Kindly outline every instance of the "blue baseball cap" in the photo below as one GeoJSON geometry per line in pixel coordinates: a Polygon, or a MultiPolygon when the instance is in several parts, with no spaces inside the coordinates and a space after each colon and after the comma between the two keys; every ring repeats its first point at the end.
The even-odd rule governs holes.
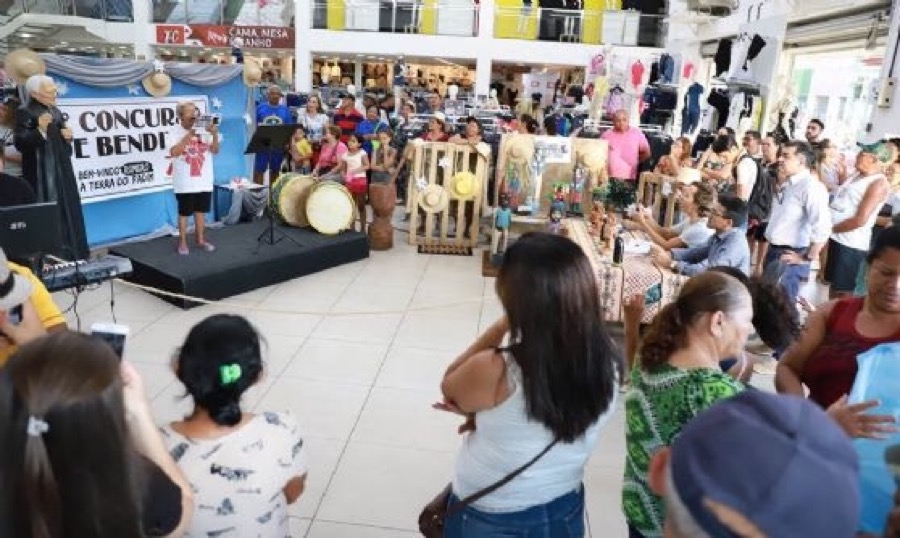
{"type": "Polygon", "coordinates": [[[845,538],[856,534],[860,513],[859,474],[858,458],[849,438],[829,416],[816,405],[800,397],[749,390],[737,396],[717,403],[686,425],[672,447],[670,464],[675,490],[699,526],[714,538],[735,536],[703,503],[707,499],[726,505],[743,515],[768,537],[788,537],[845,538]]]}

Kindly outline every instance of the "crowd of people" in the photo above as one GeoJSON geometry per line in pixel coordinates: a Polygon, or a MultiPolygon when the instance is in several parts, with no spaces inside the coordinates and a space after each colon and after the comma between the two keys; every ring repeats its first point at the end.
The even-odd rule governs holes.
{"type": "MultiPolygon", "coordinates": [[[[628,298],[625,310],[625,347],[620,351],[605,327],[595,273],[583,250],[564,236],[526,233],[505,250],[495,288],[504,315],[445,369],[435,409],[460,415],[462,440],[450,483],[434,501],[443,536],[473,538],[500,536],[579,537],[585,535],[585,467],[620,399],[624,399],[626,449],[621,504],[630,537],[777,536],[849,537],[863,531],[871,535],[900,536],[900,507],[885,515],[882,529],[861,529],[860,465],[853,439],[882,439],[899,431],[893,414],[880,411],[878,401],[849,401],[858,371],[857,356],[900,339],[900,175],[900,140],[885,140],[886,153],[862,146],[850,166],[824,134],[823,122],[812,120],[803,140],[781,141],[751,130],[738,139],[728,129],[722,130],[694,163],[690,140],[679,140],[657,166],[658,172],[675,177],[681,217],[674,227],[661,226],[648,211],[637,210],[625,226],[645,232],[653,243],[651,258],[661,268],[690,277],[647,326],[642,327],[644,294],[628,298]],[[776,395],[749,388],[748,341],[753,334],[774,352],[776,395]],[[828,303],[803,305],[810,313],[801,331],[798,313],[799,291],[816,264],[831,292],[828,303]]],[[[217,314],[193,326],[171,365],[193,407],[185,419],[157,426],[139,372],[99,340],[71,331],[39,278],[2,256],[0,260],[0,484],[0,536],[288,536],[288,506],[303,495],[308,471],[301,429],[292,414],[275,410],[250,413],[241,406],[242,396],[264,376],[262,337],[242,316],[217,314]]],[[[350,95],[330,117],[314,95],[297,118],[284,115],[281,91],[273,85],[257,112],[260,125],[297,123],[287,155],[294,170],[346,184],[364,211],[368,182],[395,183],[406,156],[394,142],[394,129],[416,111],[406,100],[393,120],[378,103],[359,103],[350,95]]],[[[644,135],[620,113],[608,132],[610,180],[634,184],[651,151],[644,135]]],[[[197,218],[196,245],[211,252],[200,217],[209,209],[205,169],[183,173],[183,189],[174,163],[180,223],[197,218]]],[[[422,140],[479,146],[483,132],[477,118],[467,119],[464,133],[450,133],[439,94],[429,98],[430,118],[422,140]]],[[[189,103],[178,106],[181,130],[170,153],[178,158],[198,144],[213,155],[219,150],[215,125],[200,139],[192,129],[199,111],[189,103]]],[[[66,140],[65,127],[54,126],[52,99],[32,112],[59,141],[66,140]]],[[[282,167],[281,152],[257,158],[257,178],[282,167]]],[[[524,133],[540,132],[540,121],[522,116],[514,127],[524,133]]],[[[26,144],[12,144],[23,149],[25,169],[35,163],[26,144]]],[[[40,79],[29,89],[34,96],[49,93],[40,79]]],[[[177,252],[189,253],[184,224],[177,252]]]]}

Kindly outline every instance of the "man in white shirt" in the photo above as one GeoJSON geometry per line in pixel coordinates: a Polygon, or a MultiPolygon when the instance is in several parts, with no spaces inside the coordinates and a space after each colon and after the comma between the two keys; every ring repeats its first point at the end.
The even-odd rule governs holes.
{"type": "Polygon", "coordinates": [[[770,245],[765,260],[764,277],[783,288],[792,304],[796,302],[801,282],[809,279],[811,260],[817,260],[831,233],[832,226],[828,200],[828,193],[823,183],[812,177],[810,170],[816,165],[815,154],[811,146],[806,142],[794,140],[783,144],[778,160],[780,170],[788,176],[786,182],[776,191],[765,236],[770,245]]]}
{"type": "Polygon", "coordinates": [[[748,130],[742,139],[744,150],[739,159],[736,168],[736,172],[735,195],[747,203],[758,178],[760,163],[762,158],[761,149],[761,137],[759,132],[754,130],[748,130]]]}
{"type": "Polygon", "coordinates": [[[193,102],[185,101],[178,104],[176,112],[180,122],[172,128],[171,139],[176,141],[170,151],[173,186],[178,205],[178,214],[179,242],[177,250],[180,255],[189,255],[187,240],[188,217],[194,216],[197,246],[208,252],[214,251],[215,247],[205,239],[205,214],[210,210],[214,179],[212,156],[219,152],[219,137],[218,124],[212,123],[204,130],[195,125],[201,113],[193,102]]]}

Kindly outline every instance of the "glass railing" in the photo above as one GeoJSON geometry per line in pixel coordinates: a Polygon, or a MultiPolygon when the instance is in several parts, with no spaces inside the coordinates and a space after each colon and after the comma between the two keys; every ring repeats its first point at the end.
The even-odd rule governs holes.
{"type": "Polygon", "coordinates": [[[182,24],[244,26],[289,27],[294,25],[293,10],[287,6],[293,6],[293,2],[286,3],[263,0],[151,0],[151,18],[154,23],[169,24],[182,24]]]}
{"type": "Polygon", "coordinates": [[[312,5],[312,28],[317,29],[395,33],[414,33],[432,35],[473,36],[477,34],[478,22],[478,7],[472,3],[458,0],[313,0],[312,5]]]}
{"type": "Polygon", "coordinates": [[[580,10],[556,9],[523,6],[515,8],[497,6],[495,10],[494,37],[504,39],[535,40],[576,43],[660,47],[664,45],[665,39],[664,17],[656,15],[644,15],[635,11],[589,9],[580,10]]]}
{"type": "Polygon", "coordinates": [[[0,15],[4,15],[11,18],[26,13],[52,15],[67,15],[118,22],[131,22],[133,19],[132,4],[131,0],[18,0],[5,5],[0,11],[0,15]]]}

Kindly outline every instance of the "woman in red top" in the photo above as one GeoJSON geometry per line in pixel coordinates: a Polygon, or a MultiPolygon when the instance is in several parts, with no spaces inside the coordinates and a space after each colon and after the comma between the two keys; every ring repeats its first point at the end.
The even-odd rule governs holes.
{"type": "MultiPolygon", "coordinates": [[[[824,408],[842,406],[854,383],[857,371],[857,356],[880,344],[900,341],[900,227],[893,227],[884,231],[874,243],[868,257],[868,291],[866,296],[841,299],[829,302],[809,317],[806,330],[798,342],[789,349],[778,365],[775,380],[777,391],[804,396],[804,384],[809,390],[809,398],[824,408]]],[[[857,432],[857,436],[876,435],[887,421],[872,415],[872,422],[862,424],[863,431],[857,432]]],[[[874,407],[878,403],[867,402],[868,407],[874,407]]]]}

